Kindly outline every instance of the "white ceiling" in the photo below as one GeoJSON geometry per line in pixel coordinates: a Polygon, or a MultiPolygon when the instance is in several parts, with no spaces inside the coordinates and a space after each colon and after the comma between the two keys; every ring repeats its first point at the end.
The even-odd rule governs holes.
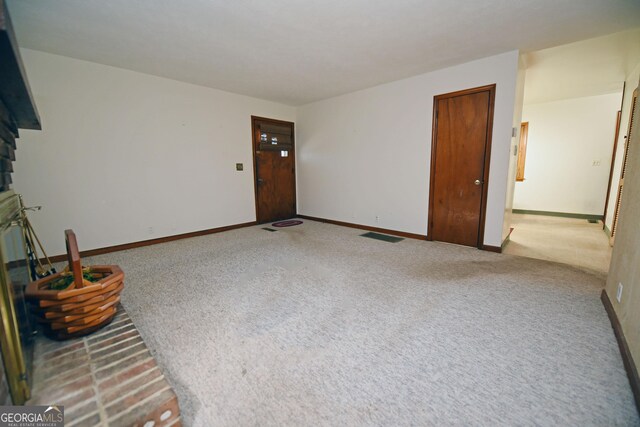
{"type": "Polygon", "coordinates": [[[294,105],[310,102],[514,49],[532,51],[621,31],[640,25],[640,0],[355,0],[66,0],[8,0],[8,4],[20,46],[128,69],[294,105]]]}
{"type": "Polygon", "coordinates": [[[529,53],[524,56],[527,67],[525,86],[525,104],[544,102],[577,97],[597,95],[621,91],[626,78],[640,62],[640,29],[636,29],[529,53]]]}

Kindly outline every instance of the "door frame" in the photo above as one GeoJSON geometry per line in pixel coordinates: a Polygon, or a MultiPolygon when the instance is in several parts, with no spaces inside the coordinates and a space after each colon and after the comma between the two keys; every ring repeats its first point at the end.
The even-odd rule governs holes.
{"type": "Polygon", "coordinates": [[[255,208],[256,222],[260,224],[259,214],[257,173],[256,152],[255,146],[256,122],[261,121],[268,122],[277,125],[285,125],[291,127],[291,150],[293,158],[293,179],[294,191],[293,193],[294,203],[296,207],[295,211],[295,215],[297,215],[297,175],[296,168],[295,145],[295,123],[287,121],[251,115],[251,146],[253,165],[254,202],[255,208]]]}
{"type": "Polygon", "coordinates": [[[485,249],[484,236],[489,178],[489,173],[491,152],[494,111],[496,84],[494,84],[452,92],[434,96],[432,118],[431,162],[430,167],[429,194],[428,220],[427,229],[427,240],[433,241],[433,216],[434,186],[436,157],[438,118],[438,101],[444,99],[484,92],[489,91],[489,102],[486,141],[484,160],[483,183],[479,221],[478,242],[477,249],[485,249]]]}
{"type": "MultiPolygon", "coordinates": [[[[616,235],[623,191],[624,181],[630,146],[631,133],[634,125],[636,125],[633,121],[635,112],[639,105],[638,103],[639,89],[637,88],[633,91],[630,106],[630,113],[626,136],[624,137],[625,141],[619,180],[617,194],[609,240],[610,246],[614,246],[615,237],[616,235]]],[[[607,221],[605,217],[603,221],[607,221]]]]}
{"type": "Polygon", "coordinates": [[[622,111],[618,110],[617,114],[613,148],[608,184],[605,201],[605,205],[602,220],[603,230],[606,226],[606,217],[609,205],[609,201],[613,179],[613,174],[617,151],[618,143],[618,139],[620,134],[621,116],[622,111]]]}

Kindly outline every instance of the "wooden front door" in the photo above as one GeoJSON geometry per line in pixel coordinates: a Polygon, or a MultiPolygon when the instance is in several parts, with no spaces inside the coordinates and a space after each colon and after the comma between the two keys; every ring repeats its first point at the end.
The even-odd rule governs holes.
{"type": "Polygon", "coordinates": [[[484,222],[489,171],[489,164],[495,85],[435,96],[434,105],[428,235],[429,240],[433,240],[483,248],[484,222]]]}
{"type": "Polygon", "coordinates": [[[252,116],[252,126],[254,161],[255,190],[256,200],[256,217],[258,223],[271,222],[290,218],[296,215],[295,163],[294,130],[294,123],[252,116]]]}

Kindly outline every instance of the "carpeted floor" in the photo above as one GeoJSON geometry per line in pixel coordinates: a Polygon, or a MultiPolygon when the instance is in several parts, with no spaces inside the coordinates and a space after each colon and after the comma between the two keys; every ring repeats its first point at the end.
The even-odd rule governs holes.
{"type": "Polygon", "coordinates": [[[522,214],[512,214],[512,221],[513,230],[509,242],[505,247],[504,252],[508,254],[553,261],[572,265],[606,279],[611,261],[612,248],[609,244],[609,239],[603,230],[601,222],[589,223],[586,219],[566,218],[550,216],[522,214]]]}
{"type": "Polygon", "coordinates": [[[85,259],[87,263],[119,263],[127,274],[123,303],[179,396],[186,426],[289,425],[567,425],[640,425],[615,338],[600,299],[603,279],[565,265],[450,245],[408,239],[395,244],[359,237],[362,231],[307,221],[302,225],[269,232],[259,226],[85,259]]]}

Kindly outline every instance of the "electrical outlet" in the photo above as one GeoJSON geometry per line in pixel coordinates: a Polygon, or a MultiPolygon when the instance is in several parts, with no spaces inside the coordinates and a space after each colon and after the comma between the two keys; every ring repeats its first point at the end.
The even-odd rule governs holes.
{"type": "Polygon", "coordinates": [[[379,216],[377,215],[376,214],[375,219],[376,223],[379,222],[379,216]]]}
{"type": "Polygon", "coordinates": [[[148,234],[151,235],[152,235],[154,231],[153,227],[148,227],[148,234]]]}
{"type": "Polygon", "coordinates": [[[592,162],[592,166],[600,166],[600,160],[595,160],[592,162]]]}
{"type": "Polygon", "coordinates": [[[618,284],[616,298],[619,304],[620,303],[621,303],[623,287],[623,285],[621,282],[618,284]]]}

